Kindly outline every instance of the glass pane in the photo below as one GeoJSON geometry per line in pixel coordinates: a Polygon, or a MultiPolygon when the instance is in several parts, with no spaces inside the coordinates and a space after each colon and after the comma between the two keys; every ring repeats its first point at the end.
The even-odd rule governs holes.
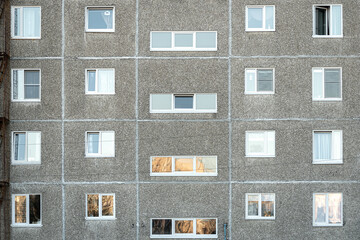
{"type": "Polygon", "coordinates": [[[340,83],[340,69],[327,69],[323,70],[325,71],[325,82],[338,83],[340,83]]]}
{"type": "Polygon", "coordinates": [[[115,81],[114,70],[112,69],[102,69],[98,71],[98,92],[101,93],[114,93],[115,91],[115,81]]]}
{"type": "Polygon", "coordinates": [[[88,153],[99,153],[99,133],[88,133],[88,153]]]}
{"type": "Polygon", "coordinates": [[[184,234],[189,233],[193,233],[193,220],[175,220],[175,233],[184,234]]]}
{"type": "Polygon", "coordinates": [[[272,6],[266,6],[265,9],[265,29],[274,29],[274,7],[272,6]]]}
{"type": "Polygon", "coordinates": [[[26,142],[26,134],[24,133],[15,133],[14,138],[14,160],[18,160],[22,161],[25,160],[26,142]]]}
{"type": "Polygon", "coordinates": [[[196,97],[196,109],[201,110],[216,110],[216,94],[197,94],[196,97]]]}
{"type": "Polygon", "coordinates": [[[30,161],[40,161],[41,155],[41,134],[38,132],[29,132],[28,135],[28,153],[27,160],[30,161]]]}
{"type": "Polygon", "coordinates": [[[15,223],[26,223],[26,196],[15,196],[15,223]]]}
{"type": "Polygon", "coordinates": [[[332,5],[331,21],[331,25],[332,35],[341,35],[342,30],[341,32],[342,10],[342,6],[340,5],[332,5]]]}
{"type": "Polygon", "coordinates": [[[113,27],[113,9],[88,9],[88,29],[112,29],[113,27]]]}
{"type": "Polygon", "coordinates": [[[88,91],[95,91],[96,89],[96,71],[88,71],[88,91]]]}
{"type": "Polygon", "coordinates": [[[316,23],[316,35],[328,35],[328,15],[328,7],[317,7],[315,11],[316,23]]]}
{"type": "Polygon", "coordinates": [[[175,34],[175,47],[193,47],[193,34],[175,34]]]}
{"type": "Polygon", "coordinates": [[[263,27],[262,24],[263,21],[262,16],[263,9],[261,8],[248,8],[248,28],[261,28],[263,27]]]}
{"type": "Polygon", "coordinates": [[[267,138],[267,152],[265,152],[269,155],[275,155],[275,131],[268,131],[270,132],[266,132],[267,138]]]}
{"type": "Polygon", "coordinates": [[[333,131],[332,134],[332,160],[342,160],[342,131],[333,131]]]}
{"type": "Polygon", "coordinates": [[[40,72],[39,71],[35,71],[25,70],[24,72],[25,78],[24,83],[27,84],[40,84],[39,77],[40,72]]]}
{"type": "Polygon", "coordinates": [[[341,223],[342,222],[341,215],[342,215],[341,210],[342,212],[341,205],[341,201],[342,195],[339,193],[335,194],[329,194],[328,197],[329,204],[328,202],[329,210],[329,222],[330,224],[334,224],[341,223]]]}
{"type": "Polygon", "coordinates": [[[315,194],[315,204],[314,208],[315,211],[314,215],[316,224],[317,223],[325,223],[326,221],[326,195],[321,194],[317,194],[316,196],[315,194]]]}
{"type": "Polygon", "coordinates": [[[102,155],[107,156],[114,156],[115,154],[115,136],[114,132],[102,132],[102,136],[101,138],[102,142],[101,147],[102,145],[102,152],[101,150],[102,155]]]}
{"type": "Polygon", "coordinates": [[[25,90],[25,99],[39,99],[40,97],[40,86],[38,85],[26,85],[24,86],[25,90]]]}
{"type": "Polygon", "coordinates": [[[183,171],[193,171],[193,159],[191,158],[175,158],[175,170],[176,172],[183,171]]]}
{"type": "Polygon", "coordinates": [[[327,160],[331,159],[331,132],[315,132],[314,135],[314,159],[323,160],[327,160]]]}
{"type": "Polygon", "coordinates": [[[254,153],[252,154],[259,153],[265,153],[265,138],[264,133],[248,133],[248,145],[249,153],[254,153]]]}
{"type": "Polygon", "coordinates": [[[170,32],[153,32],[151,33],[152,37],[151,39],[152,47],[153,48],[171,48],[171,43],[172,33],[170,32]]]}
{"type": "Polygon", "coordinates": [[[153,157],[152,160],[152,172],[172,172],[172,158],[170,157],[153,157]]]}
{"type": "Polygon", "coordinates": [[[15,8],[14,11],[14,36],[18,36],[22,35],[20,33],[20,8],[15,8]]]}
{"type": "Polygon", "coordinates": [[[113,196],[111,195],[103,195],[102,198],[102,216],[113,216],[114,211],[113,206],[113,196]]]}
{"type": "Polygon", "coordinates": [[[216,219],[197,219],[196,222],[196,234],[217,234],[216,231],[216,219]]]}
{"type": "Polygon", "coordinates": [[[13,82],[13,99],[18,99],[18,84],[19,84],[18,82],[19,78],[18,80],[19,71],[17,70],[13,70],[12,80],[13,82]]]}
{"type": "Polygon", "coordinates": [[[323,74],[321,70],[313,70],[313,98],[315,99],[319,99],[323,98],[323,74]]]}
{"type": "Polygon", "coordinates": [[[171,103],[172,105],[172,95],[170,94],[152,94],[151,97],[151,109],[154,110],[171,110],[172,108],[171,103]]]}
{"type": "Polygon", "coordinates": [[[216,171],[217,165],[217,161],[216,157],[196,157],[196,172],[202,172],[215,173],[216,171]]]}
{"type": "Polygon", "coordinates": [[[254,92],[256,90],[255,87],[256,86],[255,81],[256,77],[255,73],[256,74],[255,70],[246,70],[245,78],[246,84],[245,82],[246,91],[249,92],[254,92]]]}
{"type": "Polygon", "coordinates": [[[273,217],[274,215],[274,209],[275,195],[271,194],[263,194],[261,195],[262,201],[261,200],[262,208],[262,217],[273,217]]]}
{"type": "Polygon", "coordinates": [[[196,48],[216,48],[216,33],[214,32],[197,32],[196,35],[196,48]]]}
{"type": "Polygon", "coordinates": [[[90,217],[99,217],[99,195],[97,194],[93,194],[95,195],[87,195],[87,216],[90,217]]]}
{"type": "Polygon", "coordinates": [[[162,235],[166,234],[167,235],[171,235],[172,233],[172,220],[170,219],[153,219],[152,222],[152,234],[155,235],[162,235]]]}
{"type": "Polygon", "coordinates": [[[175,109],[192,109],[193,107],[193,96],[175,96],[175,109]]]}
{"type": "Polygon", "coordinates": [[[248,216],[258,216],[258,211],[259,205],[258,207],[259,196],[257,195],[248,195],[248,216]]]}
{"type": "Polygon", "coordinates": [[[30,219],[29,223],[32,224],[40,224],[41,222],[41,208],[40,203],[41,205],[40,196],[41,195],[29,195],[29,211],[30,219]]]}
{"type": "Polygon", "coordinates": [[[24,99],[24,70],[14,70],[13,73],[13,97],[14,99],[18,99],[20,100],[24,99]]]}
{"type": "Polygon", "coordinates": [[[25,37],[40,37],[40,29],[41,25],[40,12],[40,8],[38,7],[24,7],[23,10],[23,24],[24,30],[23,28],[24,36],[25,37]]]}
{"type": "Polygon", "coordinates": [[[341,97],[341,93],[340,74],[340,70],[338,69],[325,69],[325,98],[339,98],[341,97]]]}

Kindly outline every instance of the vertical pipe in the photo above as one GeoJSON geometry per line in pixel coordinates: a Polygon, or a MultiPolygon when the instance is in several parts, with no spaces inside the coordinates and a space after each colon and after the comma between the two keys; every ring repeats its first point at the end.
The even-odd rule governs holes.
{"type": "Polygon", "coordinates": [[[226,233],[227,228],[227,224],[225,222],[224,227],[224,240],[227,240],[227,231],[226,233]]]}

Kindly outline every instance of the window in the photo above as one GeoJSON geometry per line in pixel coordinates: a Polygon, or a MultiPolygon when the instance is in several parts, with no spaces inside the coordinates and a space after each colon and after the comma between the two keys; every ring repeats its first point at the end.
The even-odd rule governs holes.
{"type": "Polygon", "coordinates": [[[151,176],[217,176],[217,156],[157,156],[155,157],[151,157],[151,176]]]}
{"type": "Polygon", "coordinates": [[[88,220],[115,219],[115,194],[86,194],[86,219],[88,220]]]}
{"type": "Polygon", "coordinates": [[[86,24],[85,29],[86,27],[86,32],[114,32],[115,30],[115,19],[114,15],[115,9],[114,7],[88,7],[87,6],[85,15],[86,17],[86,21],[85,19],[86,24]]]}
{"type": "Polygon", "coordinates": [[[114,69],[87,69],[86,72],[86,94],[115,94],[115,76],[114,69]]]}
{"type": "Polygon", "coordinates": [[[342,100],[342,73],[341,68],[313,68],[313,100],[327,101],[342,100]]]}
{"type": "Polygon", "coordinates": [[[86,157],[115,157],[115,135],[114,131],[103,131],[101,132],[87,132],[86,135],[86,157]]]}
{"type": "Polygon", "coordinates": [[[275,157],[275,131],[246,131],[246,157],[275,157]]]}
{"type": "Polygon", "coordinates": [[[212,93],[200,93],[196,94],[150,94],[150,113],[217,113],[217,95],[212,93]]]}
{"type": "Polygon", "coordinates": [[[342,130],[325,131],[319,130],[321,131],[313,131],[313,164],[338,164],[343,163],[342,148],[342,130]]]}
{"type": "Polygon", "coordinates": [[[246,69],[245,72],[245,93],[248,94],[273,94],[274,92],[274,69],[246,69]]]}
{"type": "Polygon", "coordinates": [[[314,5],[313,10],[313,37],[343,37],[342,9],[342,5],[337,4],[335,5],[314,5]]]}
{"type": "Polygon", "coordinates": [[[12,164],[41,164],[41,132],[13,132],[12,137],[12,164]]]}
{"type": "Polygon", "coordinates": [[[217,219],[205,218],[165,218],[161,219],[151,219],[151,230],[150,237],[153,238],[217,238],[217,219]]]}
{"type": "Polygon", "coordinates": [[[11,20],[12,18],[11,27],[11,32],[12,38],[19,39],[41,39],[41,7],[18,7],[13,6],[11,9],[11,15],[12,13],[11,20]]]}
{"type": "Polygon", "coordinates": [[[41,227],[41,194],[12,194],[12,227],[41,227]]]}
{"type": "Polygon", "coordinates": [[[342,193],[313,193],[313,226],[343,226],[343,210],[342,193]]]}
{"type": "Polygon", "coordinates": [[[246,31],[275,31],[275,6],[247,6],[246,9],[246,31]]]}
{"type": "Polygon", "coordinates": [[[217,32],[211,31],[207,32],[203,31],[193,32],[187,32],[185,31],[181,32],[159,31],[152,31],[150,37],[151,41],[150,46],[150,51],[217,51],[217,32]]]}
{"type": "Polygon", "coordinates": [[[12,69],[12,101],[40,101],[41,97],[41,84],[40,69],[12,69]]]}
{"type": "Polygon", "coordinates": [[[275,194],[273,193],[247,193],[246,196],[246,219],[275,219],[275,194]]]}

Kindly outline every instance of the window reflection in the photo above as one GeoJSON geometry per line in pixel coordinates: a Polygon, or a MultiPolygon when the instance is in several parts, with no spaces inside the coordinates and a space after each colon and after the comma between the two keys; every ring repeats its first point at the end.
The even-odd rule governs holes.
{"type": "Polygon", "coordinates": [[[87,205],[88,217],[99,217],[99,195],[97,194],[93,194],[95,195],[88,195],[87,198],[87,205]]]}
{"type": "Polygon", "coordinates": [[[193,159],[191,158],[175,158],[175,171],[193,171],[193,159]]]}
{"type": "Polygon", "coordinates": [[[40,195],[29,195],[29,212],[30,216],[29,223],[32,224],[40,224],[41,220],[40,205],[40,195]]]}
{"type": "Polygon", "coordinates": [[[161,235],[164,234],[171,235],[172,233],[172,220],[170,219],[153,219],[152,222],[152,234],[157,234],[161,235]]]}
{"type": "Polygon", "coordinates": [[[15,223],[26,223],[26,196],[15,196],[15,223]]]}
{"type": "Polygon", "coordinates": [[[172,157],[153,157],[152,160],[152,172],[172,172],[172,157]]]}
{"type": "Polygon", "coordinates": [[[333,224],[340,223],[341,223],[341,194],[329,194],[329,223],[333,224]]]}
{"type": "Polygon", "coordinates": [[[113,196],[111,195],[103,195],[102,198],[102,216],[113,216],[113,196]]]}
{"type": "Polygon", "coordinates": [[[262,194],[262,212],[262,216],[265,217],[273,217],[274,215],[274,206],[275,196],[271,194],[262,194]]]}
{"type": "Polygon", "coordinates": [[[212,173],[216,172],[216,158],[214,157],[196,157],[196,172],[212,172],[212,173]]]}
{"type": "Polygon", "coordinates": [[[197,219],[196,222],[196,234],[216,234],[216,219],[197,219]]]}
{"type": "Polygon", "coordinates": [[[315,196],[315,222],[323,223],[326,222],[326,195],[320,195],[320,194],[315,196]]]}
{"type": "Polygon", "coordinates": [[[258,206],[259,208],[258,203],[259,199],[257,195],[249,195],[248,198],[248,215],[251,216],[258,216],[258,206]]]}
{"type": "Polygon", "coordinates": [[[191,220],[175,220],[175,233],[180,233],[184,234],[189,233],[193,233],[193,221],[191,220]]]}

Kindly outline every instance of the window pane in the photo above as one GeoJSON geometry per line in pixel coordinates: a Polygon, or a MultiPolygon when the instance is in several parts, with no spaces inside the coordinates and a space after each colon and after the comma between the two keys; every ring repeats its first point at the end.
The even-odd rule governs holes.
{"type": "Polygon", "coordinates": [[[256,83],[255,84],[256,74],[255,76],[256,72],[255,70],[246,70],[245,78],[246,84],[246,91],[249,92],[253,92],[257,89],[255,89],[256,83]]]}
{"type": "Polygon", "coordinates": [[[88,153],[99,153],[99,133],[88,133],[88,153]]]}
{"type": "Polygon", "coordinates": [[[315,132],[314,137],[315,144],[314,145],[314,159],[323,160],[327,160],[331,159],[331,132],[315,132]]]}
{"type": "Polygon", "coordinates": [[[24,70],[14,70],[13,73],[13,98],[16,99],[23,100],[24,98],[24,70]]]}
{"type": "Polygon", "coordinates": [[[210,109],[216,110],[216,94],[197,94],[196,97],[196,109],[201,110],[212,110],[210,109]]]}
{"type": "Polygon", "coordinates": [[[113,9],[88,9],[88,29],[112,29],[113,27],[113,9]]]}
{"type": "Polygon", "coordinates": [[[99,195],[97,194],[93,195],[87,195],[87,216],[90,217],[99,217],[99,195]]]}
{"type": "Polygon", "coordinates": [[[340,98],[341,96],[340,76],[340,69],[325,69],[325,98],[340,98]]]}
{"type": "Polygon", "coordinates": [[[193,233],[193,221],[191,220],[175,220],[175,233],[184,234],[189,233],[193,233]]]}
{"type": "Polygon", "coordinates": [[[38,99],[40,98],[39,93],[40,93],[40,89],[39,85],[26,85],[24,86],[25,90],[25,99],[38,99]]]}
{"type": "Polygon", "coordinates": [[[342,223],[341,215],[342,214],[341,211],[342,211],[341,206],[341,201],[342,195],[340,194],[329,194],[328,197],[329,204],[328,202],[329,210],[329,223],[332,224],[342,223]]]}
{"type": "Polygon", "coordinates": [[[335,160],[342,160],[342,131],[333,131],[332,134],[332,159],[335,160]]]}
{"type": "Polygon", "coordinates": [[[171,103],[172,105],[172,95],[170,94],[152,94],[151,97],[151,109],[154,110],[171,110],[172,108],[171,103]]]}
{"type": "Polygon", "coordinates": [[[113,196],[111,195],[103,195],[102,198],[102,216],[113,216],[113,196]]]}
{"type": "Polygon", "coordinates": [[[331,21],[331,25],[332,35],[341,35],[341,20],[342,16],[341,15],[342,9],[341,5],[332,5],[331,21]]]}
{"type": "Polygon", "coordinates": [[[171,48],[171,43],[172,33],[170,32],[152,32],[151,34],[152,36],[151,40],[152,44],[152,48],[171,48]]]}
{"type": "Polygon", "coordinates": [[[192,109],[193,107],[193,96],[175,96],[175,108],[178,109],[192,109]]]}
{"type": "Polygon", "coordinates": [[[317,7],[315,11],[316,25],[316,35],[328,35],[328,28],[327,30],[328,22],[327,24],[328,18],[328,8],[326,7],[317,7]]]}
{"type": "Polygon", "coordinates": [[[14,136],[14,160],[25,160],[26,142],[26,134],[24,133],[16,133],[14,136]]]}
{"type": "Polygon", "coordinates": [[[114,132],[102,132],[102,138],[101,136],[102,142],[102,152],[101,150],[102,155],[107,156],[114,156],[115,154],[115,136],[114,132]]]}
{"type": "Polygon", "coordinates": [[[313,70],[313,99],[322,99],[323,97],[323,72],[320,70],[313,70]]]}
{"type": "Polygon", "coordinates": [[[15,196],[15,223],[26,223],[26,196],[15,196]]]}
{"type": "Polygon", "coordinates": [[[175,47],[193,47],[193,34],[175,34],[175,47]]]}
{"type": "Polygon", "coordinates": [[[95,84],[96,86],[96,71],[88,71],[88,91],[95,91],[96,89],[95,84]]]}
{"type": "Polygon", "coordinates": [[[216,48],[216,33],[214,32],[197,32],[196,35],[196,48],[216,48]]]}
{"type": "Polygon", "coordinates": [[[249,153],[265,153],[265,148],[264,144],[265,142],[265,138],[264,133],[257,133],[253,132],[255,133],[248,133],[248,137],[249,153]]]}
{"type": "Polygon", "coordinates": [[[183,171],[193,171],[193,159],[191,158],[175,158],[175,170],[176,172],[183,171]]]}
{"type": "Polygon", "coordinates": [[[274,7],[272,6],[266,6],[265,9],[265,19],[266,17],[265,22],[266,20],[265,25],[265,29],[274,29],[274,7]]]}
{"type": "Polygon", "coordinates": [[[40,8],[38,7],[24,7],[23,10],[23,24],[24,30],[23,28],[24,36],[25,37],[40,37],[40,29],[41,25],[40,14],[40,8]]]}
{"type": "Polygon", "coordinates": [[[217,165],[217,161],[216,157],[196,157],[196,172],[201,172],[205,173],[206,172],[211,173],[215,173],[216,171],[217,165]]]}
{"type": "Polygon", "coordinates": [[[24,83],[27,84],[40,84],[39,77],[39,71],[35,70],[36,71],[29,70],[25,70],[24,72],[25,78],[24,83]]]}
{"type": "Polygon", "coordinates": [[[263,9],[261,8],[248,8],[248,28],[260,28],[264,27],[262,25],[263,20],[262,19],[262,13],[263,9]]]}
{"type": "Polygon", "coordinates": [[[18,36],[22,35],[20,33],[20,8],[15,8],[14,11],[14,36],[18,36]]]}
{"type": "Polygon", "coordinates": [[[263,194],[261,195],[262,201],[261,200],[262,208],[262,217],[273,217],[274,215],[274,209],[275,195],[271,194],[263,194]]]}
{"type": "Polygon", "coordinates": [[[32,224],[40,224],[41,222],[41,208],[40,203],[41,203],[40,199],[40,195],[29,195],[29,209],[30,219],[29,223],[32,224]]]}
{"type": "Polygon", "coordinates": [[[258,82],[258,91],[273,91],[273,70],[258,70],[257,72],[258,76],[257,78],[258,82]]]}
{"type": "Polygon", "coordinates": [[[12,80],[13,82],[13,99],[18,99],[18,79],[19,71],[17,70],[13,70],[12,80]]]}
{"type": "Polygon", "coordinates": [[[196,234],[216,234],[216,219],[197,219],[196,222],[196,234]]]}
{"type": "Polygon", "coordinates": [[[315,194],[315,207],[314,205],[315,211],[314,215],[315,219],[315,222],[318,223],[325,223],[326,221],[326,195],[321,194],[317,194],[316,196],[315,194]]]}
{"type": "Polygon", "coordinates": [[[152,160],[152,172],[172,172],[172,158],[170,157],[153,157],[152,160]]]}
{"type": "Polygon", "coordinates": [[[112,69],[102,69],[98,71],[98,92],[101,93],[114,93],[115,91],[115,83],[114,70],[112,69]]]}
{"type": "Polygon", "coordinates": [[[270,132],[266,132],[267,136],[267,152],[265,152],[269,155],[275,155],[275,131],[268,131],[270,132]]]}
{"type": "Polygon", "coordinates": [[[41,159],[41,134],[37,132],[29,132],[28,135],[28,155],[27,160],[30,161],[40,161],[41,159]]]}
{"type": "Polygon", "coordinates": [[[162,234],[171,235],[172,233],[172,220],[170,219],[153,219],[152,222],[152,234],[155,235],[164,235],[162,234]]]}
{"type": "Polygon", "coordinates": [[[259,205],[258,207],[259,196],[257,195],[248,195],[248,216],[258,216],[258,209],[259,205]]]}

